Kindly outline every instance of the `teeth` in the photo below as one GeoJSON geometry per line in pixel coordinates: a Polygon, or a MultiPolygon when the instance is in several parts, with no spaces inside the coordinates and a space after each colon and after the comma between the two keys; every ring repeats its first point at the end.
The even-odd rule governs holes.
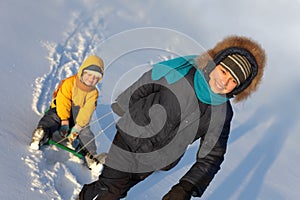
{"type": "Polygon", "coordinates": [[[223,85],[222,87],[219,83],[218,85],[218,82],[216,82],[216,86],[221,90],[223,89],[223,85]]]}

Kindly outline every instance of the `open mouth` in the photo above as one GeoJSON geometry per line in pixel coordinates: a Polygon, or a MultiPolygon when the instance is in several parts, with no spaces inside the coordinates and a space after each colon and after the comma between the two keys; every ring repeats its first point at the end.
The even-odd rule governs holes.
{"type": "Polygon", "coordinates": [[[223,84],[222,84],[217,81],[215,81],[215,85],[218,90],[224,90],[224,88],[223,84]]]}

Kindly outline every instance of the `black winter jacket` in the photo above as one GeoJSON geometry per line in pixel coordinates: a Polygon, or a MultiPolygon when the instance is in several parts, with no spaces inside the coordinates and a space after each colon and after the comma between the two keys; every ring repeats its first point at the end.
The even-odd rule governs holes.
{"type": "Polygon", "coordinates": [[[151,70],[147,72],[137,81],[117,97],[116,102],[126,113],[118,120],[117,127],[118,132],[113,142],[113,147],[109,150],[116,153],[107,160],[111,166],[116,165],[120,166],[120,162],[123,163],[124,170],[134,170],[131,172],[149,172],[165,168],[168,165],[173,166],[172,163],[176,163],[181,158],[189,144],[200,138],[201,140],[196,161],[190,169],[181,179],[192,183],[197,189],[193,195],[196,196],[201,196],[219,169],[221,164],[224,159],[233,113],[231,105],[229,101],[218,106],[214,106],[202,103],[196,97],[193,84],[195,70],[193,67],[185,77],[170,85],[166,83],[165,77],[155,82],[151,78],[151,70]],[[114,160],[120,161],[115,163],[114,160]]]}

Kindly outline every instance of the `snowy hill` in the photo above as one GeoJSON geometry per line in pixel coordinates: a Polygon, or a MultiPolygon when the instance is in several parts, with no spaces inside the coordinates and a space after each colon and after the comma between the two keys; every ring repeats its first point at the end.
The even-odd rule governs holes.
{"type": "MultiPolygon", "coordinates": [[[[81,160],[55,147],[45,147],[43,151],[33,152],[28,149],[32,132],[42,114],[49,105],[52,92],[61,80],[75,72],[85,57],[93,52],[103,58],[106,65],[104,81],[99,86],[102,95],[99,99],[99,106],[93,116],[92,128],[97,135],[98,152],[107,151],[115,132],[114,122],[117,116],[111,115],[99,120],[104,115],[110,111],[110,104],[118,93],[149,68],[149,64],[178,55],[198,54],[211,47],[225,36],[233,34],[249,36],[260,42],[266,50],[268,57],[267,67],[262,85],[256,93],[243,103],[234,105],[235,114],[227,153],[222,168],[201,199],[216,200],[251,200],[256,199],[271,200],[295,200],[299,198],[300,174],[298,167],[300,163],[299,133],[300,123],[300,114],[298,85],[300,72],[298,55],[300,38],[299,15],[300,2],[259,0],[245,2],[232,0],[228,1],[214,0],[210,1],[198,0],[179,1],[175,0],[157,1],[153,0],[141,1],[98,1],[94,0],[76,1],[66,1],[56,0],[47,2],[10,0],[0,2],[0,12],[1,76],[0,117],[0,197],[7,200],[74,199],[78,194],[83,184],[96,180],[97,176],[81,164],[81,160]]],[[[130,191],[126,199],[132,200],[145,199],[160,199],[178,180],[189,168],[194,161],[198,145],[193,143],[177,167],[168,172],[157,172],[130,191]]]]}

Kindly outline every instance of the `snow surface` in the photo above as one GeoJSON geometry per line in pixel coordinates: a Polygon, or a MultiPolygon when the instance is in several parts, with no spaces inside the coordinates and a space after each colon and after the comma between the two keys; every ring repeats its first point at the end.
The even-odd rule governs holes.
{"type": "MultiPolygon", "coordinates": [[[[7,200],[40,199],[74,199],[78,194],[83,184],[96,180],[97,176],[82,165],[79,159],[54,147],[47,147],[42,151],[32,152],[28,148],[32,133],[39,119],[49,104],[52,91],[61,80],[75,72],[84,58],[91,53],[95,53],[103,57],[107,67],[103,84],[99,85],[102,95],[99,99],[99,106],[93,117],[93,128],[97,136],[98,152],[106,151],[115,132],[113,123],[116,118],[111,115],[98,121],[101,116],[110,111],[109,105],[117,94],[134,80],[154,62],[166,59],[179,54],[185,55],[198,53],[214,46],[216,42],[228,35],[235,34],[249,36],[260,42],[267,52],[268,60],[263,82],[258,91],[245,102],[234,105],[235,115],[227,154],[221,170],[214,179],[202,198],[210,200],[230,199],[295,200],[300,196],[300,174],[298,167],[300,162],[299,135],[300,122],[299,89],[300,60],[298,54],[300,50],[300,18],[299,13],[300,1],[266,0],[239,1],[231,0],[189,0],[185,1],[173,0],[160,1],[150,0],[145,1],[123,0],[98,1],[94,0],[74,1],[53,0],[49,1],[33,1],[1,0],[0,7],[1,80],[0,114],[0,170],[0,197],[7,200]]],[[[168,172],[157,172],[131,190],[126,199],[160,199],[181,176],[187,171],[194,160],[198,144],[193,144],[177,167],[168,172]]]]}

